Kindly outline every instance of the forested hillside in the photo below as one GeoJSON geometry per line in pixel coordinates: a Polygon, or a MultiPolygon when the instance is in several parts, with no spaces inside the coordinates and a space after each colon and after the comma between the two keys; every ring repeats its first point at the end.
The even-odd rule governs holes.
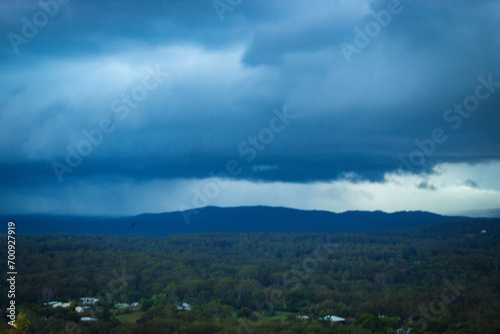
{"type": "Polygon", "coordinates": [[[55,233],[105,235],[157,237],[165,237],[171,234],[228,232],[236,233],[274,232],[317,233],[357,233],[392,230],[446,222],[472,221],[472,218],[462,217],[445,216],[423,211],[405,211],[390,213],[379,211],[349,211],[338,213],[328,211],[308,210],[300,210],[288,208],[260,206],[249,207],[207,207],[192,210],[122,217],[47,215],[16,215],[2,218],[6,221],[15,221],[17,225],[17,232],[26,235],[50,234],[55,233]]]}
{"type": "MultiPolygon", "coordinates": [[[[402,231],[364,234],[308,234],[292,233],[190,234],[156,238],[78,235],[55,235],[21,236],[17,239],[18,267],[16,303],[19,311],[26,315],[33,333],[351,333],[396,333],[397,329],[413,328],[412,333],[500,333],[500,293],[500,220],[436,224],[402,231]],[[95,297],[101,300],[90,310],[97,321],[83,324],[74,309],[81,297],[95,297]],[[334,315],[346,319],[344,324],[332,324],[319,318],[334,315]],[[43,304],[50,301],[71,302],[70,308],[54,308],[43,304]],[[140,306],[120,309],[118,303],[131,304],[136,302],[140,306]],[[191,304],[191,310],[179,310],[181,303],[191,304]],[[298,320],[297,316],[309,317],[306,322],[298,320]]],[[[1,297],[2,305],[6,305],[7,287],[2,285],[1,297]]],[[[6,317],[2,314],[2,327],[6,329],[6,317]]]]}

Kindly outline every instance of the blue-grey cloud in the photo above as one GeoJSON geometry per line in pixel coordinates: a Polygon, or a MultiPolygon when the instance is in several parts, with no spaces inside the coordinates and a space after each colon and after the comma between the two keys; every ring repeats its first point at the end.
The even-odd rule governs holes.
{"type": "Polygon", "coordinates": [[[402,169],[409,173],[432,172],[437,163],[478,163],[500,160],[500,88],[499,41],[495,34],[500,14],[500,4],[496,1],[319,1],[243,1],[224,13],[223,21],[210,1],[117,2],[44,0],[2,2],[0,6],[0,70],[0,140],[3,149],[0,153],[0,178],[5,198],[13,188],[61,187],[61,182],[95,181],[107,177],[145,182],[152,180],[202,179],[225,169],[229,161],[237,161],[241,171],[231,177],[236,180],[308,183],[333,181],[351,175],[351,180],[383,181],[386,174],[402,169]],[[391,7],[398,8],[370,39],[367,46],[356,45],[358,35],[391,7]],[[156,87],[146,90],[148,96],[127,106],[122,97],[140,93],[149,72],[157,68],[163,73],[156,87]],[[294,116],[286,125],[275,115],[285,107],[294,116]],[[358,51],[346,58],[342,43],[357,47],[358,51]],[[94,133],[97,144],[85,147],[89,134],[94,133]],[[273,132],[270,122],[281,128],[273,132]]]}

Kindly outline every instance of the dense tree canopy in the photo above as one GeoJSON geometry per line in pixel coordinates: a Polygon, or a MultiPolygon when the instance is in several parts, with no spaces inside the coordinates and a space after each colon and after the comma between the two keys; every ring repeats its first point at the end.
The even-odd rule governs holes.
{"type": "MultiPolygon", "coordinates": [[[[382,234],[287,234],[265,233],[243,234],[188,234],[159,238],[58,235],[18,236],[18,267],[16,303],[33,333],[92,333],[395,333],[396,329],[411,327],[418,333],[498,333],[500,329],[500,280],[498,269],[500,262],[500,221],[441,224],[382,234]],[[80,298],[89,296],[101,298],[93,310],[97,322],[81,323],[74,308],[52,308],[44,305],[49,299],[66,302],[78,302],[80,298]],[[328,315],[335,315],[347,319],[344,325],[328,323],[319,319],[328,315]],[[140,309],[119,311],[114,304],[140,302],[140,309]],[[137,320],[126,322],[120,314],[137,314],[137,320]],[[184,302],[193,306],[190,311],[179,310],[178,306],[184,302]],[[308,321],[297,321],[296,315],[310,316],[308,321]]],[[[0,296],[3,306],[7,303],[7,288],[3,284],[0,296]]],[[[10,329],[4,315],[1,324],[4,330],[10,329]]]]}

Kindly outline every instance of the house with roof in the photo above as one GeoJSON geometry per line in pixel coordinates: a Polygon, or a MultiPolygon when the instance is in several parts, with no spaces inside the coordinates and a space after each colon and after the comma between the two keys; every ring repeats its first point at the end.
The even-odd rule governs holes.
{"type": "Polygon", "coordinates": [[[71,303],[69,302],[65,303],[56,301],[52,301],[48,303],[44,303],[44,305],[52,306],[53,308],[60,307],[67,308],[69,307],[71,303]]]}
{"type": "Polygon", "coordinates": [[[84,305],[93,305],[100,300],[98,298],[86,297],[82,297],[84,298],[80,298],[80,299],[84,305]]]}
{"type": "Polygon", "coordinates": [[[319,318],[320,321],[326,321],[332,323],[345,323],[345,319],[343,318],[331,315],[329,315],[319,318]]]}
{"type": "Polygon", "coordinates": [[[125,309],[126,308],[130,307],[130,304],[126,303],[118,303],[114,305],[115,308],[121,310],[125,309]]]}
{"type": "Polygon", "coordinates": [[[192,310],[191,309],[191,305],[187,303],[183,303],[177,307],[177,310],[188,311],[192,310]]]}

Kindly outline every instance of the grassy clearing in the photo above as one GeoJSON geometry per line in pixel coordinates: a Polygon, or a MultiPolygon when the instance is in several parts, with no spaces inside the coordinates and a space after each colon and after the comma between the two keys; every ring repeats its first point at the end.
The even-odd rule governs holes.
{"type": "Polygon", "coordinates": [[[276,313],[272,316],[268,316],[270,317],[265,316],[264,319],[268,320],[277,320],[286,321],[288,316],[294,313],[288,312],[274,312],[276,313]]]}
{"type": "Polygon", "coordinates": [[[135,324],[137,320],[141,318],[141,316],[146,312],[139,311],[138,312],[134,312],[126,314],[117,315],[116,318],[118,320],[122,323],[127,324],[135,324]]]}

